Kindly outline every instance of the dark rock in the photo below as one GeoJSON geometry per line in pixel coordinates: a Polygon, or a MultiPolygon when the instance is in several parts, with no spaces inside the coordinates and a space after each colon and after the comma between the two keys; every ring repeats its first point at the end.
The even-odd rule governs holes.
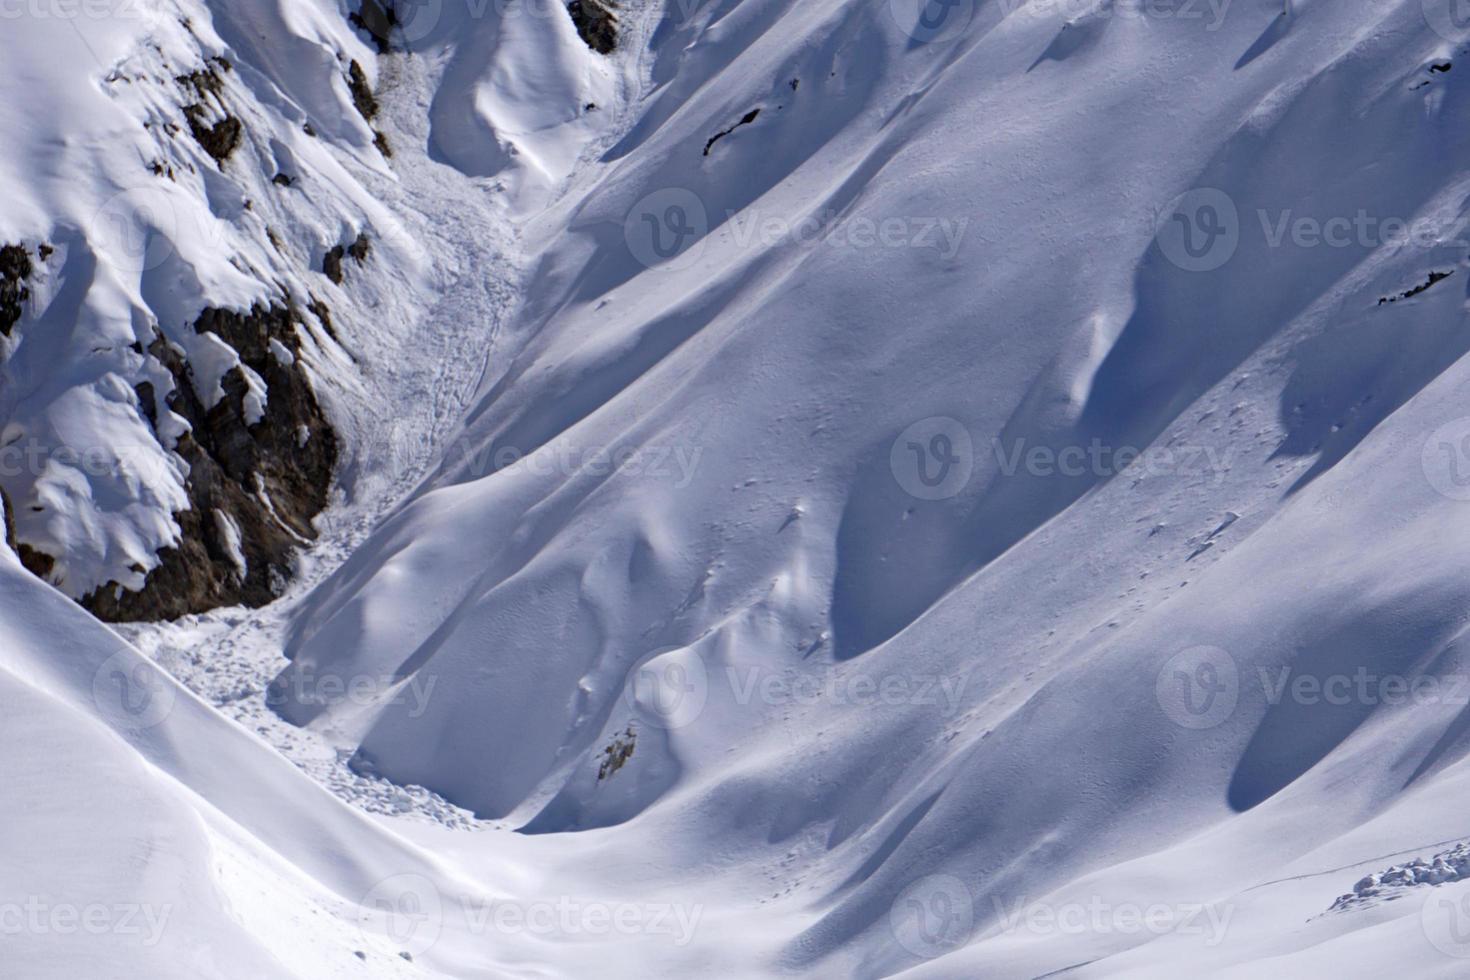
{"type": "Polygon", "coordinates": [[[358,61],[352,60],[349,68],[348,83],[355,107],[365,120],[370,121],[376,117],[380,108],[364,71],[358,61]]]}
{"type": "Polygon", "coordinates": [[[135,392],[138,398],[140,409],[151,426],[156,429],[157,423],[157,404],[155,387],[151,382],[143,381],[135,387],[135,392]]]}
{"type": "Polygon", "coordinates": [[[606,56],[616,49],[618,38],[618,23],[613,0],[572,0],[567,9],[580,37],[591,49],[606,56]]]}
{"type": "MultiPolygon", "coordinates": [[[[142,590],[134,593],[109,582],[81,601],[104,621],[129,621],[171,619],[225,605],[263,606],[279,595],[289,577],[293,552],[316,535],[311,520],[325,508],[338,453],[338,442],[319,405],[300,358],[297,312],[289,307],[256,307],[247,313],[207,309],[195,323],[196,331],[214,333],[238,352],[243,363],[263,378],[269,392],[264,417],[252,426],[245,417],[246,380],[238,368],[224,377],[225,397],[211,409],[205,409],[181,354],[159,336],[148,349],[170,372],[176,384],[167,405],[194,427],[174,449],[190,466],[186,487],[192,508],[173,515],[183,532],[179,546],[160,551],[161,564],[148,575],[142,590]],[[226,514],[239,530],[246,570],[241,575],[214,512],[226,514]],[[275,358],[272,340],[289,352],[289,365],[275,358]]],[[[146,416],[153,401],[153,390],[138,391],[146,416]]]]}
{"type": "Polygon", "coordinates": [[[1431,271],[1426,282],[1394,295],[1380,297],[1378,302],[1379,306],[1392,304],[1417,297],[1453,275],[1455,270],[1446,271],[1431,271]]]}
{"type": "Polygon", "coordinates": [[[11,331],[22,315],[24,302],[31,297],[25,282],[32,274],[33,268],[27,249],[22,245],[0,245],[0,333],[9,336],[11,331]]]}
{"type": "Polygon", "coordinates": [[[3,511],[5,538],[6,545],[14,552],[18,550],[13,504],[4,489],[0,487],[0,507],[3,511]]]}
{"type": "Polygon", "coordinates": [[[761,109],[757,108],[750,111],[734,125],[727,129],[717,133],[709,139],[704,149],[704,155],[709,156],[712,148],[719,140],[729,135],[739,128],[751,124],[759,117],[761,109]]]}
{"type": "Polygon", "coordinates": [[[38,577],[44,580],[49,580],[55,566],[55,558],[23,543],[19,543],[16,549],[18,555],[24,567],[38,577]]]}
{"type": "Polygon", "coordinates": [[[603,749],[603,757],[599,765],[598,780],[604,781],[621,769],[634,754],[636,747],[636,732],[630,724],[621,734],[614,737],[610,744],[603,749]]]}
{"type": "Polygon", "coordinates": [[[329,337],[334,341],[340,342],[333,323],[331,311],[328,305],[313,295],[307,307],[319,321],[329,337]]]}
{"type": "MultiPolygon", "coordinates": [[[[344,258],[350,256],[361,266],[370,256],[372,248],[371,239],[366,233],[360,233],[354,241],[347,245],[337,245],[326,253],[323,260],[323,273],[336,284],[341,285],[345,278],[343,263],[344,258]]],[[[319,317],[330,332],[330,313],[324,316],[319,313],[319,317]]],[[[313,305],[313,312],[318,312],[313,305]]],[[[313,304],[320,303],[314,299],[313,304]]]]}
{"type": "Polygon", "coordinates": [[[292,186],[294,182],[293,178],[284,173],[278,173],[272,178],[272,182],[276,185],[288,188],[292,186]]]}
{"type": "Polygon", "coordinates": [[[209,155],[221,166],[240,144],[243,132],[242,124],[236,118],[228,116],[211,126],[203,123],[201,117],[204,110],[196,105],[184,108],[193,135],[209,155]]]}
{"type": "Polygon", "coordinates": [[[344,282],[342,263],[346,249],[341,245],[337,245],[326,253],[323,262],[323,273],[334,283],[340,285],[344,282]]]}
{"type": "Polygon", "coordinates": [[[228,60],[214,57],[204,68],[187,75],[177,76],[176,81],[192,93],[196,101],[183,106],[183,111],[191,132],[195,139],[220,167],[241,143],[243,136],[243,127],[239,120],[228,114],[223,103],[224,81],[223,75],[233,68],[228,60]]]}

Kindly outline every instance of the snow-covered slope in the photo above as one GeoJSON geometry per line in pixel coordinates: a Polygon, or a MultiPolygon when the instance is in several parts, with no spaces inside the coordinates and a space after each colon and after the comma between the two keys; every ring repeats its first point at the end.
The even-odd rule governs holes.
{"type": "Polygon", "coordinates": [[[541,24],[440,18],[431,107],[418,106],[421,145],[396,167],[373,88],[382,82],[373,47],[335,3],[170,3],[36,6],[6,20],[3,178],[11,189],[0,225],[5,360],[3,485],[27,565],[107,619],[157,619],[239,602],[259,605],[281,594],[334,482],[351,498],[391,494],[406,467],[375,452],[392,426],[409,455],[458,414],[454,401],[472,380],[506,298],[511,263],[498,253],[509,226],[499,214],[544,196],[566,174],[599,118],[582,107],[612,97],[615,75],[598,65],[564,12],[541,24]],[[426,152],[456,164],[457,182],[413,166],[426,152]],[[453,303],[451,329],[425,326],[453,303]],[[498,56],[509,45],[523,62],[498,56]]]}
{"type": "MultiPolygon", "coordinates": [[[[394,933],[413,968],[455,976],[1075,976],[1462,975],[1470,947],[1470,885],[1446,855],[1467,838],[1465,743],[1470,438],[1466,303],[1470,33],[1439,0],[1245,2],[623,2],[615,52],[591,53],[559,5],[415,3],[380,54],[332,3],[191,7],[200,58],[226,57],[287,146],[307,113],[318,134],[312,172],[338,177],[308,204],[276,204],[297,258],[256,260],[305,309],[304,283],[339,306],[341,369],[314,372],[342,443],[341,495],[285,598],[260,614],[237,611],[129,633],[208,698],[298,754],[266,707],[352,760],[344,796],[386,779],[413,787],[408,808],[481,817],[478,832],[386,818],[381,835],[339,845],[357,861],[418,862],[386,888],[390,908],[433,909],[394,933]],[[371,227],[373,277],[321,286],[310,257],[371,227]],[[382,103],[370,126],[352,105],[354,60],[382,103]],[[498,894],[500,919],[465,894],[498,894]]],[[[247,830],[241,863],[291,869],[341,896],[341,879],[300,852],[348,819],[322,799],[277,839],[226,804],[296,784],[243,767],[221,788],[198,767],[164,769],[247,830]]],[[[204,259],[181,315],[259,299],[204,259]]],[[[32,205],[9,238],[53,238],[54,206],[32,205]]],[[[220,941],[280,956],[255,920],[220,941]]],[[[226,724],[200,705],[188,728],[218,739],[226,724]]],[[[136,286],[137,309],[163,310],[163,286],[136,286]]],[[[99,96],[57,92],[58,119],[99,96]]],[[[175,820],[202,805],[193,798],[159,804],[175,820]]],[[[308,363],[340,357],[321,339],[308,363]]],[[[160,524],[138,551],[170,540],[160,524]]]]}

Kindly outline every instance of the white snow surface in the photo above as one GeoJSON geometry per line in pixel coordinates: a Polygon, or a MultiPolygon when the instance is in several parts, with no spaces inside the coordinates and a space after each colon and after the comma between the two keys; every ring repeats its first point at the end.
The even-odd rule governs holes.
{"type": "MultiPolygon", "coordinates": [[[[0,920],[8,966],[20,977],[1068,977],[1463,976],[1470,956],[1470,883],[1445,873],[1328,911],[1364,877],[1433,861],[1468,840],[1470,335],[1466,314],[1470,35],[1438,0],[1183,2],[626,0],[618,52],[593,55],[555,4],[422,2],[403,26],[413,51],[377,56],[328,0],[159,1],[131,18],[16,17],[0,35],[1,237],[57,244],[7,352],[5,442],[137,444],[128,345],[152,321],[177,344],[205,304],[245,307],[276,289],[330,297],[344,343],[304,347],[346,445],[338,498],[278,604],[111,632],[6,556],[0,567],[0,684],[7,709],[0,920]],[[232,61],[227,90],[250,143],[221,173],[198,149],[176,183],[146,173],[169,78],[216,55],[232,61]],[[307,259],[372,227],[377,275],[328,285],[307,259]],[[375,79],[393,159],[381,159],[342,79],[347,58],[375,79]],[[176,216],[158,264],[127,265],[125,242],[161,214],[176,216]],[[97,905],[105,928],[62,930],[51,911],[97,905]],[[267,187],[284,160],[305,176],[300,196],[267,187]]],[[[169,541],[183,474],[161,452],[139,469],[38,473],[18,518],[66,549],[65,591],[80,595],[169,541]]]]}

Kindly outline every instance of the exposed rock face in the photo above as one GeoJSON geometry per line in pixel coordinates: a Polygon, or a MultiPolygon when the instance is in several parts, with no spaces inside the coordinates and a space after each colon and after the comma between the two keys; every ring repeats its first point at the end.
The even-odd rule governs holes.
{"type": "Polygon", "coordinates": [[[340,285],[344,282],[343,261],[345,253],[345,247],[341,245],[336,245],[326,253],[323,260],[323,273],[335,284],[340,285]]]}
{"type": "Polygon", "coordinates": [[[709,156],[713,147],[718,141],[731,134],[741,127],[754,123],[761,113],[761,109],[758,107],[750,111],[732,126],[713,135],[707,142],[703,152],[703,156],[709,156]]]}
{"type": "MultiPolygon", "coordinates": [[[[214,333],[237,351],[243,363],[265,380],[268,392],[264,415],[253,426],[247,421],[245,376],[237,368],[224,377],[225,398],[206,410],[180,354],[159,336],[148,349],[173,374],[176,386],[167,407],[190,422],[194,432],[181,438],[175,450],[190,466],[187,488],[192,509],[174,515],[183,532],[179,547],[160,552],[161,564],[148,575],[143,591],[133,593],[115,585],[103,586],[81,601],[100,618],[111,621],[168,619],[225,605],[261,606],[279,595],[288,578],[292,551],[316,536],[310,521],[325,507],[338,451],[336,436],[325,419],[300,360],[296,311],[280,306],[255,308],[247,314],[215,309],[206,310],[195,323],[196,331],[214,333]]],[[[141,385],[138,392],[151,422],[159,411],[150,385],[141,385]]]]}
{"type": "Polygon", "coordinates": [[[350,64],[348,82],[355,106],[365,120],[370,121],[375,118],[379,110],[379,105],[366,76],[359,62],[353,60],[350,64]]]}
{"type": "Polygon", "coordinates": [[[1418,857],[1404,864],[1393,865],[1385,871],[1371,874],[1359,880],[1353,887],[1353,891],[1337,898],[1330,908],[1330,912],[1350,911],[1403,897],[1413,888],[1463,881],[1470,876],[1470,843],[1461,842],[1449,850],[1440,852],[1429,859],[1418,857]]]}
{"type": "Polygon", "coordinates": [[[0,487],[0,510],[3,510],[3,515],[6,545],[13,551],[17,551],[17,544],[14,511],[9,495],[0,487]]]}
{"type": "MultiPolygon", "coordinates": [[[[350,256],[360,265],[366,262],[371,254],[371,240],[366,233],[360,233],[350,245],[337,245],[326,253],[323,260],[323,272],[333,283],[341,285],[345,278],[343,263],[345,257],[350,256]]],[[[326,322],[326,317],[318,316],[326,322]]]]}
{"type": "Polygon", "coordinates": [[[636,746],[636,732],[630,724],[624,732],[617,736],[613,740],[603,751],[603,757],[599,764],[598,781],[604,781],[621,769],[634,754],[636,746]]]}
{"type": "Polygon", "coordinates": [[[33,269],[27,248],[21,245],[6,245],[0,248],[0,333],[8,336],[22,314],[22,305],[30,296],[25,281],[31,276],[33,269]]]}
{"type": "Polygon", "coordinates": [[[230,62],[222,58],[213,58],[204,68],[191,74],[179,76],[176,80],[195,97],[195,101],[182,107],[193,136],[220,167],[240,144],[243,136],[243,127],[240,121],[229,114],[224,106],[222,95],[224,88],[223,74],[233,70],[230,62]]]}
{"type": "Polygon", "coordinates": [[[616,49],[618,37],[618,23],[613,0],[573,0],[568,6],[568,11],[578,31],[579,35],[588,46],[600,54],[609,54],[616,49]]]}
{"type": "MultiPolygon", "coordinates": [[[[348,86],[356,108],[365,121],[371,124],[379,113],[380,106],[364,71],[358,61],[354,60],[350,63],[348,78],[348,86]]],[[[393,154],[386,136],[381,130],[374,128],[374,145],[385,158],[391,158],[393,154]]]]}

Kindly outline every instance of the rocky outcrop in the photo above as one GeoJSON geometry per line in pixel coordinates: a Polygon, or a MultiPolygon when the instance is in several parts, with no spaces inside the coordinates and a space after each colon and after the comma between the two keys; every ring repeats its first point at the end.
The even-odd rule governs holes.
{"type": "Polygon", "coordinates": [[[572,0],[567,9],[580,37],[593,50],[604,55],[612,53],[617,48],[618,36],[618,21],[613,0],[572,0]]]}
{"type": "Polygon", "coordinates": [[[1441,282],[1453,276],[1455,270],[1446,270],[1444,271],[1431,271],[1428,275],[1427,281],[1401,292],[1391,295],[1380,297],[1377,304],[1380,306],[1393,304],[1414,298],[1426,292],[1441,282]]]}
{"type": "Polygon", "coordinates": [[[741,127],[754,123],[761,113],[761,109],[758,107],[751,110],[732,126],[715,134],[709,138],[704,148],[703,155],[709,156],[714,145],[720,140],[731,134],[741,127]]]}
{"type": "Polygon", "coordinates": [[[1330,908],[1330,912],[1348,911],[1403,897],[1410,889],[1420,886],[1433,886],[1470,879],[1470,843],[1461,843],[1428,859],[1421,857],[1366,876],[1355,883],[1352,891],[1337,898],[1330,908]]]}
{"type": "Polygon", "coordinates": [[[360,233],[350,245],[336,245],[325,254],[323,261],[323,272],[334,284],[341,285],[345,279],[343,260],[350,255],[360,266],[366,262],[371,253],[371,239],[364,233],[360,233]]]}
{"type": "MultiPolygon", "coordinates": [[[[198,332],[215,334],[239,353],[241,361],[265,382],[268,394],[262,417],[251,423],[247,409],[247,379],[238,367],[223,377],[224,397],[207,409],[180,352],[157,336],[148,351],[171,372],[176,385],[165,407],[190,422],[193,431],[181,437],[174,450],[190,465],[186,488],[192,507],[174,516],[182,531],[179,546],[160,552],[160,565],[149,573],[142,591],[129,591],[114,583],[101,587],[81,601],[104,621],[171,619],[225,605],[260,606],[279,596],[289,578],[293,551],[316,536],[311,521],[325,507],[338,452],[337,439],[321,409],[299,356],[298,315],[294,309],[280,305],[243,312],[207,309],[194,325],[198,332]]],[[[162,408],[151,385],[139,385],[144,413],[154,422],[162,408]]]]}
{"type": "MultiPolygon", "coordinates": [[[[364,71],[358,61],[354,60],[350,63],[347,81],[350,93],[357,111],[371,126],[380,111],[380,106],[364,71]]],[[[374,145],[385,158],[391,158],[393,154],[386,136],[380,129],[373,128],[374,145]]]]}
{"type": "Polygon", "coordinates": [[[14,509],[8,494],[0,487],[0,508],[3,512],[5,539],[6,546],[14,552],[18,546],[16,536],[16,531],[14,509]]]}
{"type": "Polygon", "coordinates": [[[190,74],[178,76],[176,80],[195,100],[183,106],[183,111],[192,134],[201,147],[221,166],[240,144],[243,136],[243,127],[240,121],[228,113],[223,102],[224,74],[232,70],[232,64],[225,58],[213,58],[201,69],[190,74]]]}
{"type": "Polygon", "coordinates": [[[349,88],[355,107],[365,120],[371,122],[376,116],[379,110],[379,105],[364,71],[359,62],[354,60],[350,63],[348,79],[349,88]]]}
{"type": "Polygon", "coordinates": [[[22,315],[24,303],[30,296],[26,281],[31,276],[33,269],[29,253],[23,245],[0,245],[0,334],[8,336],[22,315]]]}
{"type": "Polygon", "coordinates": [[[603,781],[609,778],[623,767],[634,754],[636,746],[636,732],[630,724],[622,733],[614,737],[611,743],[603,749],[603,756],[599,764],[598,781],[603,781]]]}

